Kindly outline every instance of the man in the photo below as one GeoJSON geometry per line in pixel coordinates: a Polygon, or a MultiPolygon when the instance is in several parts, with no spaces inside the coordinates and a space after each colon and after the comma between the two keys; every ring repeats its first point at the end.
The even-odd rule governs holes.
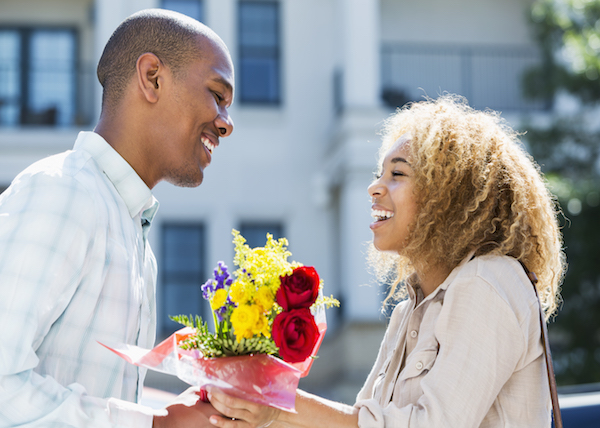
{"type": "Polygon", "coordinates": [[[214,411],[210,405],[200,402],[193,388],[181,395],[175,404],[156,414],[135,402],[140,398],[145,372],[104,349],[98,342],[123,342],[151,349],[155,338],[155,300],[156,262],[146,237],[158,205],[150,190],[163,179],[180,186],[199,186],[219,139],[232,133],[233,125],[227,110],[233,101],[234,77],[230,54],[221,39],[207,27],[181,14],[159,10],[147,10],[132,15],[119,26],[109,40],[98,65],[98,76],[103,88],[102,113],[94,132],[80,132],[73,150],[41,160],[23,171],[0,197],[0,426],[149,427],[209,426],[207,419],[214,411]]]}

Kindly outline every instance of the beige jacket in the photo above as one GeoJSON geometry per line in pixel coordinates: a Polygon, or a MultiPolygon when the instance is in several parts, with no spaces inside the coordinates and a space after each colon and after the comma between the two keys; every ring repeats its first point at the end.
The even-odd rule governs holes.
{"type": "Polygon", "coordinates": [[[354,405],[359,409],[359,426],[363,428],[512,427],[534,428],[551,426],[551,401],[542,349],[538,301],[530,281],[518,261],[510,257],[485,256],[463,261],[435,291],[425,298],[418,286],[408,286],[409,298],[395,308],[374,366],[354,405]]]}

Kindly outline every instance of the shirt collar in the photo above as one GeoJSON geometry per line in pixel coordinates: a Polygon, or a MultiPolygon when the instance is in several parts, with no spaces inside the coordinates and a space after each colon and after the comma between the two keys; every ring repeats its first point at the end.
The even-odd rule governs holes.
{"type": "Polygon", "coordinates": [[[154,197],[148,187],[131,166],[120,154],[99,135],[93,132],[80,132],[73,148],[88,152],[114,186],[125,203],[132,218],[143,213],[145,218],[149,221],[153,219],[158,207],[158,202],[154,197]]]}

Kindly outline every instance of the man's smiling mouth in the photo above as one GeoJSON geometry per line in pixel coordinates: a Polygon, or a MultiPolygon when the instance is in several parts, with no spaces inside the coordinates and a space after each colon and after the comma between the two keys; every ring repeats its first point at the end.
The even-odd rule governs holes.
{"type": "Polygon", "coordinates": [[[206,148],[208,149],[209,153],[211,153],[212,154],[214,149],[216,146],[217,145],[213,144],[211,140],[206,137],[201,137],[201,141],[206,148]]]}

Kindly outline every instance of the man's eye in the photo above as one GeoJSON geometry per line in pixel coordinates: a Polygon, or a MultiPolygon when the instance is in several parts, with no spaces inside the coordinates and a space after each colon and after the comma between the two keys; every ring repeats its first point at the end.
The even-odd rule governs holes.
{"type": "Polygon", "coordinates": [[[224,99],[219,93],[215,92],[213,92],[214,96],[218,103],[222,102],[224,99]]]}

